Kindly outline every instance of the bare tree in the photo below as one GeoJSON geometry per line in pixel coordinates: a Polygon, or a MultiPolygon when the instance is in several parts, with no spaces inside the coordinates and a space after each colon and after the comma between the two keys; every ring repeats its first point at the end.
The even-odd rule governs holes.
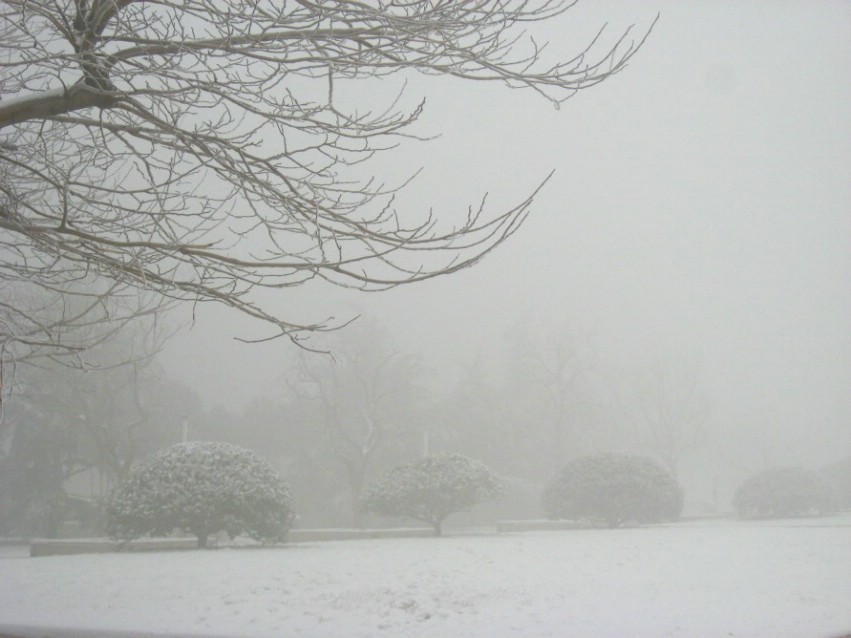
{"type": "MultiPolygon", "coordinates": [[[[47,360],[35,360],[15,381],[18,386],[16,406],[57,424],[67,436],[65,463],[66,478],[91,469],[97,470],[102,485],[111,486],[123,480],[137,459],[161,445],[167,419],[163,419],[162,410],[164,385],[161,371],[156,366],[155,355],[167,334],[137,329],[123,332],[121,337],[98,345],[89,352],[86,369],[78,369],[47,360]]],[[[33,426],[38,419],[25,420],[17,417],[9,428],[13,430],[33,426]]],[[[177,426],[172,422],[170,432],[165,433],[168,442],[175,442],[180,434],[177,426]]]]}
{"type": "Polygon", "coordinates": [[[707,433],[704,427],[712,411],[709,399],[701,386],[698,366],[692,362],[665,365],[656,360],[635,377],[636,402],[632,418],[638,440],[655,453],[674,477],[678,475],[680,463],[685,454],[705,443],[707,433]]]}
{"type": "Polygon", "coordinates": [[[513,392],[511,409],[522,430],[522,435],[532,447],[536,467],[551,474],[559,471],[569,459],[585,451],[593,450],[595,434],[580,411],[592,402],[589,374],[594,365],[594,353],[589,340],[580,341],[568,327],[535,330],[530,323],[518,322],[506,333],[508,362],[506,394],[513,392]],[[549,464],[542,463],[540,459],[549,457],[549,464]]]}
{"type": "MultiPolygon", "coordinates": [[[[2,426],[3,407],[14,386],[15,370],[22,364],[44,365],[49,362],[58,362],[84,369],[88,364],[86,352],[129,330],[162,335],[157,316],[174,302],[153,291],[146,291],[134,283],[103,276],[92,263],[66,260],[60,251],[45,250],[37,236],[27,237],[6,227],[13,219],[20,218],[21,205],[15,198],[15,177],[9,169],[15,162],[4,154],[15,149],[5,147],[0,150],[0,282],[0,426],[2,426]]],[[[139,356],[141,360],[154,352],[146,351],[139,356]]],[[[94,365],[105,365],[101,357],[94,365]]]]}
{"type": "Polygon", "coordinates": [[[300,353],[294,376],[289,382],[290,389],[298,396],[309,399],[315,404],[317,420],[325,433],[327,446],[334,457],[345,468],[353,524],[359,527],[362,518],[360,504],[368,474],[375,466],[381,454],[404,432],[416,430],[417,408],[416,403],[419,363],[417,358],[397,351],[387,331],[380,324],[367,320],[342,334],[332,347],[334,357],[305,352],[300,353]]]}
{"type": "Polygon", "coordinates": [[[86,372],[100,370],[105,376],[119,366],[147,367],[177,328],[158,317],[163,305],[136,291],[133,296],[118,290],[117,283],[108,288],[85,282],[78,286],[72,283],[59,290],[40,289],[25,282],[3,281],[0,285],[0,400],[0,439],[3,433],[6,404],[15,390],[32,383],[25,377],[19,382],[16,373],[21,365],[45,370],[60,365],[86,372]]]}
{"type": "MultiPolygon", "coordinates": [[[[266,322],[273,328],[268,337],[301,335],[330,327],[330,321],[298,324],[261,305],[251,291],[293,287],[315,278],[361,289],[383,288],[443,275],[471,265],[513,233],[526,215],[533,196],[502,212],[490,213],[482,204],[471,206],[460,223],[446,225],[431,214],[398,210],[393,196],[407,181],[389,185],[361,165],[414,134],[411,128],[423,111],[423,102],[408,109],[392,98],[382,109],[369,110],[342,96],[350,82],[412,71],[506,84],[535,91],[556,104],[622,70],[647,36],[600,34],[568,61],[546,61],[542,46],[523,30],[531,22],[554,19],[575,4],[573,0],[384,0],[375,3],[350,0],[187,0],[175,3],[134,0],[5,0],[0,7],[0,266],[4,280],[34,286],[47,295],[83,295],[98,309],[106,295],[126,296],[140,290],[156,293],[136,312],[153,312],[169,300],[222,303],[266,322]]],[[[61,343],[74,317],[63,313],[58,325],[44,320],[13,292],[5,291],[2,305],[18,343],[33,330],[53,345],[61,343]]],[[[109,317],[98,313],[79,318],[84,323],[109,317]]]]}

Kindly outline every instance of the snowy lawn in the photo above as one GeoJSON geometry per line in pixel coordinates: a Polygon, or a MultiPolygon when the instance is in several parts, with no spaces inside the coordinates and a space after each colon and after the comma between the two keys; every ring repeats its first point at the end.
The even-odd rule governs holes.
{"type": "Polygon", "coordinates": [[[615,637],[831,637],[851,632],[851,515],[831,518],[750,523],[718,522],[618,530],[581,530],[494,535],[304,543],[278,548],[230,549],[161,553],[115,554],[20,558],[8,553],[0,561],[0,634],[14,626],[60,627],[211,636],[432,637],[502,636],[615,637]]]}

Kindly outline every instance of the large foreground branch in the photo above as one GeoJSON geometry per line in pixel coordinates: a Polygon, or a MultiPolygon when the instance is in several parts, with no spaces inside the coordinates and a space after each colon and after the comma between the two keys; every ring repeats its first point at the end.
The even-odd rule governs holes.
{"type": "MultiPolygon", "coordinates": [[[[446,275],[471,266],[513,234],[528,214],[536,192],[516,205],[492,212],[481,203],[462,214],[400,209],[396,195],[409,181],[404,177],[393,183],[368,173],[371,159],[417,137],[423,101],[405,109],[404,94],[390,96],[376,109],[374,96],[344,90],[353,82],[369,83],[378,77],[415,71],[531,89],[557,104],[623,69],[647,37],[632,38],[630,28],[612,38],[603,30],[563,59],[545,57],[546,48],[527,32],[535,21],[556,19],[575,4],[566,0],[394,0],[376,3],[337,0],[292,2],[187,0],[178,3],[119,0],[9,0],[0,9],[0,270],[8,280],[54,294],[83,294],[81,281],[102,290],[151,293],[165,300],[223,303],[271,325],[274,336],[296,336],[327,327],[325,323],[294,323],[257,304],[256,290],[289,288],[317,278],[343,286],[374,290],[446,275]]],[[[36,324],[45,336],[53,322],[37,320],[31,306],[16,314],[16,299],[7,299],[3,333],[22,343],[36,324]]],[[[50,338],[61,343],[66,333],[54,331],[50,338]]]]}

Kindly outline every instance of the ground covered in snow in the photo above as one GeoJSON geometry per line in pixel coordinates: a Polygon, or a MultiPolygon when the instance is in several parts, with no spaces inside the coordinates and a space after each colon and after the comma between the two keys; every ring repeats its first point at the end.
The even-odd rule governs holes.
{"type": "Polygon", "coordinates": [[[613,637],[833,637],[851,632],[851,515],[831,518],[748,523],[710,522],[618,530],[578,530],[294,544],[277,548],[250,548],[160,553],[87,555],[28,558],[0,553],[0,631],[28,626],[110,630],[125,629],[135,633],[219,636],[393,637],[542,636],[613,637]]]}

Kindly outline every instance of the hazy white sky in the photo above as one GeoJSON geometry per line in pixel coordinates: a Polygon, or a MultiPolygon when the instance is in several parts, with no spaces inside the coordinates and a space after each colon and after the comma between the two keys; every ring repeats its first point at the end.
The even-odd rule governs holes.
{"type": "MultiPolygon", "coordinates": [[[[506,328],[520,320],[533,321],[538,329],[565,324],[592,336],[606,361],[637,365],[656,354],[687,354],[703,361],[719,427],[733,429],[753,425],[777,434],[777,446],[810,447],[813,458],[825,450],[827,437],[840,435],[839,447],[851,452],[851,37],[851,4],[840,2],[669,2],[587,2],[568,14],[568,23],[545,26],[554,50],[569,53],[577,46],[571,35],[591,33],[607,20],[614,34],[634,22],[640,33],[660,11],[661,18],[645,47],[622,74],[577,96],[558,110],[533,95],[498,87],[421,77],[410,84],[411,97],[427,96],[421,131],[443,135],[428,144],[412,144],[376,166],[376,171],[425,168],[401,202],[418,214],[432,205],[438,214],[455,214],[488,192],[492,206],[515,204],[554,168],[557,174],[535,203],[532,214],[518,234],[473,270],[384,293],[356,294],[320,285],[282,293],[273,303],[298,321],[365,312],[383,319],[403,348],[421,352],[436,365],[497,347],[506,328]]],[[[290,345],[283,341],[251,347],[230,341],[232,335],[250,336],[257,326],[227,311],[201,309],[194,328],[173,341],[165,358],[169,373],[194,386],[208,401],[242,405],[257,395],[273,393],[290,345]]]]}

